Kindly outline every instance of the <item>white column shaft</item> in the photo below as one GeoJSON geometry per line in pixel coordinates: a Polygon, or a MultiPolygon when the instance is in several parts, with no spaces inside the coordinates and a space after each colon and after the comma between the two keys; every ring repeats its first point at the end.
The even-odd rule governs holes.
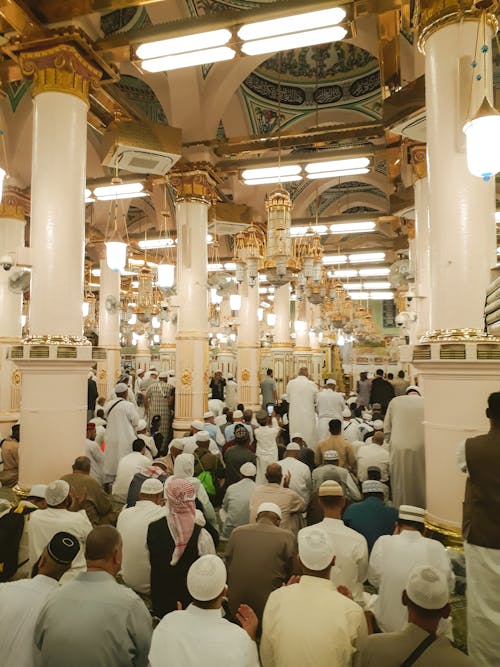
{"type": "Polygon", "coordinates": [[[279,343],[291,343],[290,334],[290,286],[287,284],[280,287],[276,288],[274,296],[274,312],[276,315],[276,321],[273,338],[274,342],[279,343]]]}
{"type": "Polygon", "coordinates": [[[239,322],[237,346],[238,388],[238,400],[248,407],[257,407],[259,403],[259,384],[258,380],[259,364],[259,326],[257,310],[259,305],[259,294],[257,285],[250,288],[246,282],[240,287],[241,301],[241,307],[239,313],[239,322]]]}
{"type": "Polygon", "coordinates": [[[433,290],[431,288],[430,238],[429,194],[428,178],[416,180],[414,187],[415,197],[415,238],[413,242],[413,267],[415,275],[416,297],[415,310],[417,317],[415,324],[416,337],[420,336],[430,329],[430,313],[433,290]]]}

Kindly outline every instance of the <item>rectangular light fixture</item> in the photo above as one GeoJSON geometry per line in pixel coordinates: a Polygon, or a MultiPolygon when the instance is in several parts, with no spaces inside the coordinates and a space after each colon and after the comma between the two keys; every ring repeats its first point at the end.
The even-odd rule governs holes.
{"type": "Polygon", "coordinates": [[[356,300],[369,299],[369,294],[368,292],[360,291],[354,291],[350,293],[350,296],[352,300],[356,300]]]}
{"type": "Polygon", "coordinates": [[[346,255],[325,255],[322,257],[322,261],[324,265],[329,265],[342,264],[347,262],[348,258],[346,255]]]}
{"type": "Polygon", "coordinates": [[[291,236],[296,237],[305,236],[310,228],[313,233],[322,235],[328,233],[328,227],[325,225],[313,225],[309,227],[291,227],[291,236]]]}
{"type": "Polygon", "coordinates": [[[141,68],[146,71],[153,73],[172,70],[230,60],[234,58],[236,54],[234,50],[225,46],[171,55],[141,61],[141,68]]]}
{"type": "Polygon", "coordinates": [[[224,265],[224,269],[228,271],[232,271],[236,270],[236,264],[233,262],[226,262],[224,265]]]}
{"type": "Polygon", "coordinates": [[[373,252],[371,253],[356,253],[349,255],[349,261],[353,263],[372,262],[379,262],[385,260],[385,252],[373,252]]]}
{"type": "Polygon", "coordinates": [[[391,288],[391,283],[388,281],[377,281],[373,282],[364,282],[363,287],[368,290],[387,290],[391,288]]]}
{"type": "Polygon", "coordinates": [[[92,193],[90,189],[86,188],[85,189],[85,200],[84,198],[85,203],[91,203],[95,201],[95,199],[96,198],[92,197],[92,193]]]}
{"type": "Polygon", "coordinates": [[[100,186],[93,189],[93,196],[102,201],[108,201],[116,199],[126,199],[149,196],[149,193],[144,192],[144,185],[138,181],[133,183],[127,183],[115,184],[107,186],[100,186]]]}
{"type": "Polygon", "coordinates": [[[221,263],[209,263],[207,266],[207,270],[210,271],[219,271],[223,270],[223,264],[221,263]]]}
{"type": "Polygon", "coordinates": [[[500,211],[496,211],[495,214],[495,221],[496,223],[500,223],[500,211]]]}
{"type": "Polygon", "coordinates": [[[301,176],[289,175],[291,176],[279,176],[248,180],[244,181],[244,185],[258,185],[280,183],[299,181],[303,180],[301,176]]]}
{"type": "Polygon", "coordinates": [[[348,290],[358,290],[358,291],[363,289],[363,287],[362,283],[344,283],[343,285],[344,289],[348,290]]]}
{"type": "Polygon", "coordinates": [[[334,171],[327,171],[315,173],[308,173],[307,176],[308,179],[313,180],[327,178],[335,178],[339,177],[361,175],[369,173],[369,168],[357,168],[355,169],[349,169],[334,171]]]}
{"type": "Polygon", "coordinates": [[[329,43],[342,40],[347,34],[347,30],[340,26],[335,25],[302,32],[297,32],[244,42],[241,47],[241,51],[247,55],[257,55],[271,53],[279,51],[288,50],[293,46],[293,48],[299,48],[321,44],[329,43]]]}
{"type": "Polygon", "coordinates": [[[365,157],[361,157],[359,158],[352,158],[335,160],[331,161],[317,162],[306,164],[305,171],[309,174],[324,172],[335,172],[369,167],[369,159],[365,157]]]}
{"type": "Polygon", "coordinates": [[[282,181],[287,182],[295,180],[301,180],[301,176],[299,176],[302,168],[298,165],[286,165],[280,166],[263,168],[247,169],[242,172],[241,176],[246,185],[253,185],[271,183],[282,181]]]}
{"type": "MultiPolygon", "coordinates": [[[[143,266],[144,264],[144,260],[140,259],[129,258],[128,261],[129,264],[135,266],[143,266]]],[[[156,268],[158,264],[150,261],[147,261],[147,266],[151,268],[156,268]]]]}
{"type": "Polygon", "coordinates": [[[370,292],[370,298],[373,300],[390,300],[394,299],[394,295],[393,293],[389,291],[385,292],[379,291],[381,292],[370,292]]]}
{"type": "Polygon", "coordinates": [[[372,232],[376,226],[375,222],[369,221],[364,222],[337,223],[330,226],[330,232],[334,234],[356,233],[365,232],[372,232]]]}
{"type": "Polygon", "coordinates": [[[390,269],[386,267],[382,267],[378,268],[367,268],[359,269],[359,275],[362,277],[379,277],[388,275],[390,273],[390,269]]]}
{"type": "Polygon", "coordinates": [[[164,248],[171,247],[175,246],[175,241],[171,238],[161,238],[157,239],[152,239],[142,240],[137,243],[141,249],[159,249],[164,248]]]}
{"type": "Polygon", "coordinates": [[[261,21],[243,25],[238,31],[238,37],[243,40],[254,40],[278,35],[282,35],[329,26],[338,25],[346,16],[346,12],[341,8],[331,8],[327,9],[303,13],[285,17],[261,21]]]}
{"type": "Polygon", "coordinates": [[[142,44],[136,49],[136,56],[142,60],[147,60],[167,56],[179,54],[183,54],[199,50],[201,44],[204,50],[225,45],[231,38],[231,32],[227,29],[216,30],[199,33],[142,44]]]}
{"type": "Polygon", "coordinates": [[[359,272],[355,269],[338,269],[340,270],[335,270],[332,275],[337,278],[346,278],[357,277],[359,272]]]}

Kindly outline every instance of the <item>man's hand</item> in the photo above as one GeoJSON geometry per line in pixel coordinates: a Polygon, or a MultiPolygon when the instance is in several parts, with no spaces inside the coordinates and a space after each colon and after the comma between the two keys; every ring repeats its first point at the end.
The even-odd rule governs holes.
{"type": "Polygon", "coordinates": [[[236,617],[242,627],[247,633],[251,639],[255,641],[257,631],[258,627],[258,619],[255,613],[251,607],[245,604],[241,604],[237,610],[236,617]]]}
{"type": "Polygon", "coordinates": [[[300,576],[298,575],[293,575],[288,579],[289,580],[281,585],[284,586],[289,586],[294,584],[298,584],[300,581],[300,576]]]}
{"type": "Polygon", "coordinates": [[[351,591],[350,591],[347,586],[341,585],[337,587],[337,591],[341,594],[350,599],[353,600],[353,597],[351,591]]]}
{"type": "Polygon", "coordinates": [[[283,479],[283,487],[285,488],[289,488],[290,481],[291,477],[291,472],[289,471],[285,476],[283,479]]]}
{"type": "Polygon", "coordinates": [[[83,504],[87,497],[87,487],[85,486],[83,491],[79,496],[71,489],[70,496],[71,501],[69,507],[69,511],[76,512],[83,508],[83,504]]]}

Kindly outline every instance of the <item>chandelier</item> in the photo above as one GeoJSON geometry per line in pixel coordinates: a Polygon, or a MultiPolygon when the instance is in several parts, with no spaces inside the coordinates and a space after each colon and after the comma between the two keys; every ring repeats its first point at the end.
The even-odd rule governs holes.
{"type": "Polygon", "coordinates": [[[292,203],[288,191],[278,187],[269,197],[266,202],[266,209],[268,213],[267,234],[267,244],[264,262],[264,270],[268,280],[273,286],[278,287],[289,283],[300,268],[292,251],[291,224],[291,213],[292,203]]]}
{"type": "Polygon", "coordinates": [[[259,271],[263,266],[263,254],[265,246],[265,239],[261,229],[256,226],[252,223],[248,228],[236,235],[235,240],[233,261],[236,265],[236,281],[241,284],[246,278],[250,287],[255,286],[257,282],[259,271]]]}

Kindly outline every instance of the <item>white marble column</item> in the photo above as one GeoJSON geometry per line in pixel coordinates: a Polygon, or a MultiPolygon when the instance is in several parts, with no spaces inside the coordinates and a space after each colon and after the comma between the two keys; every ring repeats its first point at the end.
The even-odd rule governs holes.
{"type": "MultiPolygon", "coordinates": [[[[439,23],[435,19],[442,14],[442,4],[425,9],[428,26],[419,40],[426,56],[427,159],[428,165],[429,226],[427,242],[424,221],[424,234],[417,243],[427,243],[430,251],[430,285],[432,292],[430,307],[430,334],[414,347],[413,362],[418,371],[425,399],[426,489],[429,526],[447,537],[459,534],[465,478],[456,467],[456,448],[462,439],[488,429],[485,412],[488,393],[499,388],[500,362],[477,355],[481,344],[487,354],[490,344],[485,336],[481,341],[485,292],[496,257],[494,182],[486,183],[470,174],[467,168],[463,127],[466,118],[472,71],[470,64],[474,58],[481,61],[482,36],[478,41],[478,52],[474,53],[480,19],[463,21],[450,8],[447,22],[439,23]]],[[[487,79],[486,86],[491,95],[491,33],[488,27],[487,79]]],[[[481,98],[475,96],[470,111],[475,112],[481,98]]],[[[425,186],[422,182],[416,196],[425,198],[425,186]]]]}
{"type": "Polygon", "coordinates": [[[259,299],[258,284],[249,287],[246,280],[240,285],[241,305],[238,315],[239,321],[237,344],[237,369],[238,401],[251,409],[258,409],[260,405],[259,398],[259,358],[260,352],[258,315],[259,299]]]}
{"type": "Polygon", "coordinates": [[[288,381],[293,378],[294,374],[293,361],[293,345],[290,336],[290,285],[286,284],[276,288],[274,295],[274,312],[276,315],[276,321],[273,332],[273,341],[271,349],[268,353],[271,361],[271,365],[276,383],[278,396],[280,396],[285,392],[288,381]]]}
{"type": "Polygon", "coordinates": [[[192,419],[200,419],[207,408],[209,373],[208,342],[207,244],[208,212],[214,180],[207,166],[204,162],[202,168],[198,169],[192,164],[192,170],[172,175],[171,182],[177,191],[177,201],[176,210],[178,242],[177,247],[177,301],[179,305],[176,341],[176,389],[174,431],[179,434],[188,429],[192,419]]]}
{"type": "Polygon", "coordinates": [[[310,323],[310,303],[305,299],[301,302],[296,302],[296,315],[295,322],[301,322],[301,329],[294,323],[296,336],[295,341],[295,346],[293,351],[294,367],[295,375],[301,367],[307,367],[310,373],[312,372],[311,351],[309,335],[310,323]]]}
{"type": "Polygon", "coordinates": [[[148,369],[151,364],[151,349],[149,339],[146,334],[142,334],[138,336],[136,349],[135,360],[136,368],[148,369]]]}
{"type": "MultiPolygon", "coordinates": [[[[15,293],[9,286],[9,280],[19,269],[14,268],[9,271],[0,270],[0,353],[1,357],[0,366],[0,431],[3,438],[10,434],[11,426],[19,419],[20,383],[20,375],[8,355],[10,346],[21,341],[22,331],[21,319],[23,302],[23,292],[15,293]]],[[[25,216],[23,207],[5,203],[6,193],[4,193],[4,200],[0,205],[0,257],[11,253],[15,255],[18,248],[24,246],[25,222],[25,216]]]]}
{"type": "Polygon", "coordinates": [[[170,313],[170,319],[167,321],[162,321],[160,351],[160,364],[162,372],[172,370],[175,372],[175,357],[177,326],[177,314],[170,313]]]}
{"type": "Polygon", "coordinates": [[[416,319],[414,328],[415,332],[413,343],[421,336],[430,329],[430,314],[433,291],[431,284],[430,241],[429,242],[430,228],[428,180],[426,176],[417,180],[414,185],[415,199],[415,237],[413,243],[415,262],[415,302],[414,311],[416,315],[416,319]]]}
{"type": "Polygon", "coordinates": [[[61,45],[42,51],[21,53],[20,63],[23,74],[34,77],[33,130],[30,241],[33,260],[30,306],[30,335],[21,347],[11,349],[22,375],[21,434],[19,485],[22,490],[37,482],[49,482],[68,472],[75,457],[84,453],[87,400],[87,375],[92,363],[92,348],[83,336],[82,299],[83,295],[84,221],[84,193],[86,174],[88,92],[91,81],[97,82],[101,74],[71,46],[61,45]]]}
{"type": "Polygon", "coordinates": [[[106,359],[98,362],[97,383],[100,396],[110,397],[119,376],[121,367],[120,352],[120,273],[110,270],[105,259],[100,259],[100,288],[99,311],[99,347],[106,350],[106,359]]]}
{"type": "Polygon", "coordinates": [[[311,305],[310,310],[311,321],[310,322],[311,327],[309,333],[309,343],[311,350],[311,379],[319,385],[322,386],[322,376],[324,355],[321,349],[318,333],[316,331],[320,318],[320,305],[311,305]]]}

